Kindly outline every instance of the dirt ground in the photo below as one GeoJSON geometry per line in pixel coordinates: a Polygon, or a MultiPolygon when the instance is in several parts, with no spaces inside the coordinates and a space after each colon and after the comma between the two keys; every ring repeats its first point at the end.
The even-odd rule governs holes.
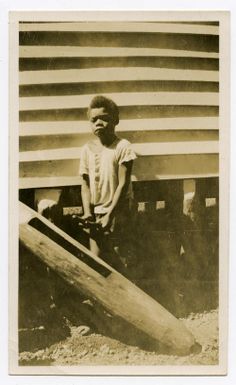
{"type": "MultiPolygon", "coordinates": [[[[184,356],[177,356],[166,354],[156,351],[145,350],[139,347],[126,344],[116,339],[93,332],[90,327],[85,325],[75,326],[71,324],[67,325],[69,330],[69,336],[47,347],[33,351],[22,351],[19,356],[19,364],[22,365],[89,365],[186,365],[214,365],[218,364],[218,309],[199,313],[192,313],[186,318],[182,319],[187,328],[192,332],[196,339],[202,346],[201,352],[184,356]]],[[[30,330],[30,335],[37,334],[42,336],[47,332],[43,326],[30,330]]],[[[24,335],[28,330],[20,330],[24,335]]]]}

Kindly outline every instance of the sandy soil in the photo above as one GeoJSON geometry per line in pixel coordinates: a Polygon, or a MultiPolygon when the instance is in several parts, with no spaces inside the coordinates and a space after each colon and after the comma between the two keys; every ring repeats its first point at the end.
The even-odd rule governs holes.
{"type": "MultiPolygon", "coordinates": [[[[195,354],[191,354],[187,356],[177,356],[165,354],[157,351],[150,351],[142,349],[137,346],[132,346],[110,337],[96,333],[89,327],[85,325],[75,326],[67,321],[67,326],[69,330],[69,337],[63,338],[58,342],[44,348],[32,351],[22,351],[19,356],[19,365],[84,365],[88,364],[101,365],[190,365],[214,365],[218,364],[218,310],[212,310],[201,313],[192,313],[186,318],[182,319],[187,328],[192,332],[196,339],[202,346],[202,352],[195,354]]],[[[42,335],[46,333],[46,329],[42,326],[36,329],[30,331],[37,334],[42,335]]],[[[27,333],[27,330],[21,330],[22,334],[27,333]]]]}

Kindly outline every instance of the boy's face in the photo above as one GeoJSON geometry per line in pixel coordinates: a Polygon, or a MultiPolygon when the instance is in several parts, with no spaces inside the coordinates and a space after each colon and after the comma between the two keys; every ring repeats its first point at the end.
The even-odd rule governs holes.
{"type": "Polygon", "coordinates": [[[95,135],[99,137],[105,137],[114,134],[115,126],[113,117],[111,113],[107,111],[104,107],[100,107],[102,108],[92,108],[89,113],[89,122],[90,120],[92,130],[95,135]]]}

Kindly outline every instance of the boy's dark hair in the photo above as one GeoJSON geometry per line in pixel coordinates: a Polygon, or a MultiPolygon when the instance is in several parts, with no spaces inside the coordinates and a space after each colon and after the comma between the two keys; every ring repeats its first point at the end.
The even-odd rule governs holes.
{"type": "Polygon", "coordinates": [[[106,97],[101,95],[97,95],[91,100],[87,113],[89,118],[90,111],[91,109],[96,108],[105,108],[113,117],[114,123],[116,126],[119,122],[119,111],[118,107],[114,101],[109,98],[106,97]]]}

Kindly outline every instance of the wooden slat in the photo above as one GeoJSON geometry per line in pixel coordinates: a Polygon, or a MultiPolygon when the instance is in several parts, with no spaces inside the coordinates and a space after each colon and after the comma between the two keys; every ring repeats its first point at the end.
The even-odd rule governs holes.
{"type": "MultiPolygon", "coordinates": [[[[203,177],[218,176],[219,170],[219,156],[216,154],[192,154],[188,155],[183,155],[155,156],[139,157],[134,163],[132,181],[143,181],[167,179],[198,178],[203,177]]],[[[58,161],[24,162],[20,164],[20,188],[53,187],[67,185],[76,185],[80,183],[80,179],[78,175],[79,165],[79,160],[62,160],[58,161]]]]}
{"type": "MultiPolygon", "coordinates": [[[[218,141],[207,141],[195,142],[197,141],[189,142],[178,142],[170,144],[170,142],[164,143],[138,143],[131,145],[136,153],[141,156],[162,155],[189,154],[205,154],[218,153],[219,150],[218,145],[218,141]]],[[[71,147],[69,148],[65,148],[45,150],[35,151],[30,151],[20,152],[19,156],[20,162],[27,162],[53,160],[76,159],[80,159],[81,147],[71,147]]]]}
{"type": "Polygon", "coordinates": [[[21,85],[19,88],[19,97],[26,97],[70,95],[84,95],[98,93],[96,94],[101,94],[125,92],[215,92],[219,93],[219,82],[194,81],[164,80],[154,80],[122,81],[116,80],[118,81],[103,81],[87,82],[83,83],[79,82],[75,83],[62,83],[21,85]]]}
{"type": "Polygon", "coordinates": [[[197,142],[195,141],[189,142],[178,142],[172,143],[168,142],[164,143],[165,142],[159,143],[137,143],[132,145],[135,151],[139,156],[166,155],[189,154],[211,154],[218,153],[219,151],[218,141],[205,141],[197,142]]]}
{"type": "MultiPolygon", "coordinates": [[[[157,93],[151,92],[141,93],[133,93],[135,92],[126,93],[122,93],[103,94],[115,101],[119,106],[140,105],[206,105],[219,106],[219,94],[217,93],[180,92],[165,92],[157,93]]],[[[32,110],[37,110],[81,108],[87,108],[95,94],[93,95],[75,95],[40,97],[21,97],[19,100],[19,107],[21,111],[32,110]]]]}
{"type": "Polygon", "coordinates": [[[133,170],[133,180],[141,181],[145,181],[164,179],[180,179],[191,176],[193,178],[203,176],[207,177],[217,175],[219,171],[219,167],[218,162],[219,158],[218,154],[177,154],[179,155],[159,156],[154,156],[140,157],[135,160],[133,170]]]}
{"type": "Polygon", "coordinates": [[[25,162],[20,162],[19,167],[19,177],[22,178],[35,177],[39,178],[50,177],[54,178],[55,177],[73,177],[78,176],[79,171],[79,166],[80,162],[79,159],[66,159],[64,160],[56,160],[52,161],[52,160],[48,161],[44,160],[43,161],[25,162]]]}
{"type": "MultiPolygon", "coordinates": [[[[216,141],[219,139],[219,134],[217,130],[158,130],[152,131],[145,130],[141,131],[133,131],[117,133],[120,137],[126,139],[132,143],[158,143],[169,142],[171,147],[177,142],[187,141],[185,142],[216,141]]],[[[32,151],[66,148],[68,149],[72,147],[80,147],[89,141],[95,139],[91,130],[89,133],[54,135],[50,135],[30,136],[20,137],[19,144],[20,151],[32,151]]]]}
{"type": "MultiPolygon", "coordinates": [[[[192,20],[188,21],[165,21],[165,23],[178,24],[184,24],[197,25],[201,26],[202,25],[210,25],[219,26],[219,21],[213,21],[209,20],[205,21],[199,20],[197,21],[192,20]]],[[[160,22],[162,21],[157,21],[160,22]]]]}
{"type": "Polygon", "coordinates": [[[91,31],[30,31],[32,32],[24,31],[19,33],[19,45],[48,46],[62,46],[107,47],[108,52],[110,47],[126,47],[172,49],[213,52],[219,52],[219,37],[215,35],[189,34],[163,33],[158,33],[152,32],[148,33],[140,32],[118,32],[111,31],[107,32],[91,31]]]}
{"type": "Polygon", "coordinates": [[[20,162],[35,162],[39,161],[56,160],[75,159],[79,159],[80,157],[81,151],[81,147],[74,147],[76,148],[71,147],[71,148],[54,149],[46,150],[32,151],[28,151],[20,152],[19,157],[20,162]]]}
{"type": "Polygon", "coordinates": [[[72,176],[58,177],[52,177],[54,176],[48,177],[40,177],[34,176],[36,177],[23,177],[19,178],[19,189],[39,188],[61,186],[72,186],[81,185],[81,178],[77,176],[71,177],[72,176]]]}
{"type": "Polygon", "coordinates": [[[189,25],[164,23],[130,22],[114,22],[79,22],[51,23],[20,23],[19,27],[20,31],[54,31],[77,32],[83,31],[96,32],[127,32],[160,33],[189,34],[212,35],[219,35],[219,26],[207,26],[205,25],[200,27],[196,25],[189,25]]]}
{"type": "Polygon", "coordinates": [[[182,50],[168,49],[149,48],[145,48],[109,47],[109,49],[102,47],[87,47],[61,46],[19,46],[19,58],[45,58],[56,57],[60,58],[79,57],[89,58],[90,57],[153,57],[176,57],[199,58],[208,58],[219,59],[219,53],[215,52],[207,52],[182,50]]]}
{"type": "MultiPolygon", "coordinates": [[[[80,177],[77,176],[73,177],[39,177],[41,178],[35,177],[29,177],[19,178],[19,189],[25,189],[51,187],[62,186],[60,187],[69,186],[76,186],[81,185],[82,181],[80,177]]],[[[157,180],[170,180],[185,179],[189,179],[193,177],[193,174],[167,175],[160,175],[157,180]]],[[[203,173],[201,174],[194,174],[194,178],[208,178],[217,177],[220,175],[217,173],[203,173]]],[[[137,180],[134,176],[134,181],[137,180]]]]}
{"type": "MultiPolygon", "coordinates": [[[[216,117],[192,117],[190,118],[186,117],[184,118],[179,118],[142,119],[126,120],[121,120],[116,129],[117,132],[142,131],[149,130],[147,131],[164,130],[219,130],[219,119],[216,117]]],[[[54,122],[21,122],[19,126],[19,135],[23,137],[26,136],[51,135],[76,134],[86,134],[92,132],[88,121],[56,121],[54,122]]]]}
{"type": "Polygon", "coordinates": [[[118,68],[107,68],[85,69],[77,70],[79,69],[63,70],[37,71],[26,71],[20,72],[19,77],[20,85],[35,84],[69,83],[74,83],[78,82],[83,83],[87,82],[118,81],[129,81],[152,80],[196,81],[215,82],[219,81],[219,75],[218,71],[185,70],[175,69],[154,68],[136,67],[122,68],[116,67],[118,68]]]}
{"type": "Polygon", "coordinates": [[[219,70],[219,59],[187,57],[174,57],[138,56],[134,57],[120,56],[112,57],[108,56],[106,57],[61,57],[31,58],[20,58],[19,63],[19,71],[30,71],[53,70],[79,69],[94,68],[98,68],[137,67],[160,68],[179,69],[217,71],[219,70]]]}
{"type": "MultiPolygon", "coordinates": [[[[160,118],[167,117],[165,118],[186,117],[219,117],[219,106],[201,106],[165,105],[149,106],[151,105],[137,106],[133,106],[119,106],[120,114],[120,119],[134,119],[138,118],[142,119],[153,118],[160,118]]],[[[33,110],[31,111],[19,111],[19,117],[21,122],[56,121],[73,121],[77,120],[82,121],[86,120],[87,116],[87,109],[74,108],[76,109],[33,110]]]]}

